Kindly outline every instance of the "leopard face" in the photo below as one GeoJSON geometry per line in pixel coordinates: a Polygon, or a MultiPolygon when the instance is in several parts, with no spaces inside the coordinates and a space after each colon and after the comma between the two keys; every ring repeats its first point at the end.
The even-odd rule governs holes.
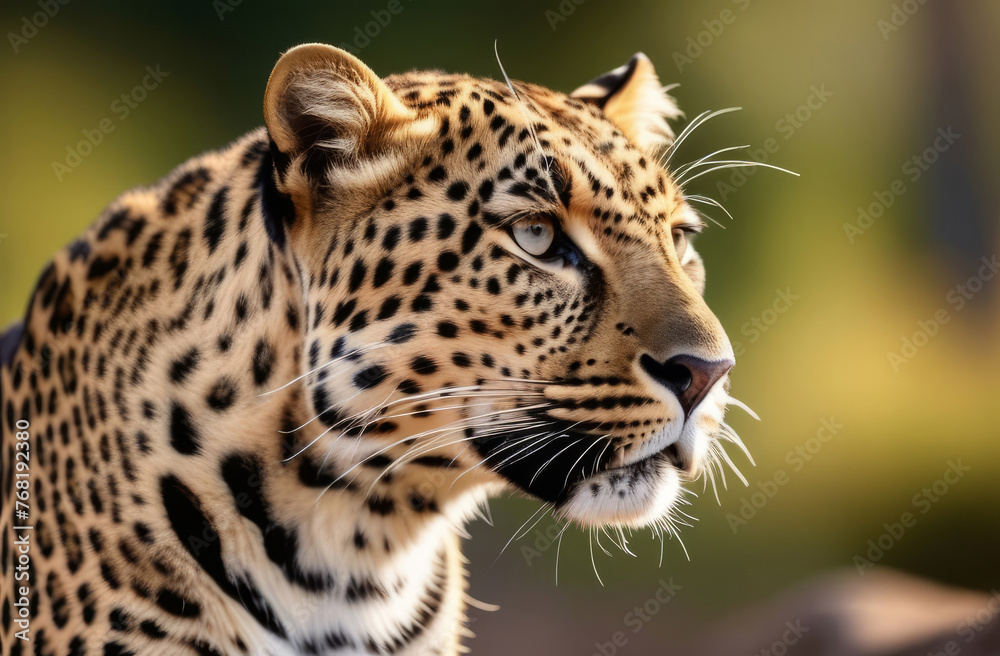
{"type": "Polygon", "coordinates": [[[512,487],[553,505],[559,515],[585,525],[647,525],[662,521],[680,497],[682,483],[704,471],[722,433],[733,350],[721,325],[702,298],[706,271],[691,241],[702,225],[658,156],[673,137],[666,120],[678,114],[644,55],[566,96],[540,87],[436,73],[414,73],[381,79],[353,56],[328,46],[308,45],[286,52],[272,73],[264,103],[276,172],[272,200],[272,237],[290,250],[298,267],[306,313],[302,374],[316,436],[310,443],[343,476],[363,465],[380,468],[380,478],[403,472],[408,462],[436,460],[449,474],[447,489],[512,487]]]}

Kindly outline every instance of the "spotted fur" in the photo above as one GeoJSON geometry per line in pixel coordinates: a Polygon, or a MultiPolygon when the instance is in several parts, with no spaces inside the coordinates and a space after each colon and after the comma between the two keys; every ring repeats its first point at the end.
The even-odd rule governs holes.
{"type": "Polygon", "coordinates": [[[353,56],[326,45],[293,48],[278,61],[265,95],[265,128],[184,164],[157,184],[125,193],[42,272],[23,321],[2,337],[2,494],[3,654],[455,654],[464,634],[465,583],[458,535],[480,501],[513,488],[552,505],[557,515],[584,525],[644,526],[664,521],[677,501],[681,481],[698,475],[721,427],[733,349],[702,297],[704,267],[686,238],[697,219],[657,156],[674,136],[665,120],[678,114],[644,55],[568,96],[533,85],[421,71],[381,79],[353,56]],[[13,509],[19,489],[14,465],[21,450],[30,454],[31,564],[28,575],[32,643],[15,638],[18,594],[13,509]],[[556,227],[555,255],[540,260],[520,247],[513,231],[526,220],[556,227]]]}

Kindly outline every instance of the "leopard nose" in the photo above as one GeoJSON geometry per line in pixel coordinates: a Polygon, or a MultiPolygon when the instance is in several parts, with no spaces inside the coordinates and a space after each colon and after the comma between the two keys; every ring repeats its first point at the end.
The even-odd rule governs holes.
{"type": "Polygon", "coordinates": [[[648,354],[643,354],[640,358],[639,363],[643,370],[658,382],[672,391],[679,400],[686,417],[690,416],[693,411],[701,402],[716,382],[729,372],[735,364],[734,359],[725,359],[709,361],[690,355],[676,355],[661,363],[648,354]]]}

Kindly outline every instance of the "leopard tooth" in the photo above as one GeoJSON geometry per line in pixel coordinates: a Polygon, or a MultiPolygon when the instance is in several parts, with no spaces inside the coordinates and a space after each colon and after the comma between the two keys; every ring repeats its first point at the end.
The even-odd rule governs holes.
{"type": "Polygon", "coordinates": [[[615,450],[614,456],[612,458],[609,462],[607,466],[608,469],[621,467],[625,466],[626,462],[626,453],[624,448],[620,448],[615,450]]]}

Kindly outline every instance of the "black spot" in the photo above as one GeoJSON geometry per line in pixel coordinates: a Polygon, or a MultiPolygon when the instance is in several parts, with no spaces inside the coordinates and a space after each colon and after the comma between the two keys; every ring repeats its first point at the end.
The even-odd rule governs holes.
{"type": "MultiPolygon", "coordinates": [[[[358,579],[351,576],[345,591],[345,596],[348,601],[353,602],[366,600],[373,597],[384,599],[388,597],[388,593],[383,586],[368,578],[358,579]]],[[[380,514],[390,514],[388,513],[377,513],[380,514]]],[[[389,513],[393,512],[390,508],[389,513]]]]}
{"type": "Polygon", "coordinates": [[[399,325],[394,328],[387,338],[387,341],[394,344],[399,344],[404,343],[412,339],[416,333],[416,326],[411,323],[405,323],[399,325]]]}
{"type": "Polygon", "coordinates": [[[270,378],[275,358],[274,352],[270,344],[267,340],[262,338],[256,344],[252,360],[252,367],[254,379],[257,386],[262,385],[270,378]]]}
{"type": "MultiPolygon", "coordinates": [[[[328,393],[324,387],[320,386],[313,389],[313,407],[319,414],[320,421],[329,426],[339,425],[344,419],[336,408],[330,402],[328,393]]],[[[294,429],[294,426],[289,427],[294,429]]]]}
{"type": "Polygon", "coordinates": [[[116,641],[111,641],[104,644],[103,652],[104,656],[134,656],[135,652],[127,649],[124,645],[116,641]]]}
{"type": "Polygon", "coordinates": [[[136,522],[133,527],[135,534],[140,541],[145,544],[152,544],[154,540],[149,526],[142,522],[136,522]]]}
{"type": "Polygon", "coordinates": [[[422,355],[415,357],[411,363],[411,368],[415,373],[423,375],[429,375],[435,373],[438,369],[438,365],[433,360],[426,356],[422,355]]]}
{"type": "Polygon", "coordinates": [[[157,593],[156,602],[159,607],[165,611],[177,617],[192,618],[196,618],[200,616],[201,610],[200,604],[190,599],[186,599],[179,594],[167,588],[163,588],[157,593]]]}
{"type": "Polygon", "coordinates": [[[385,284],[390,278],[394,268],[394,261],[390,258],[382,258],[376,267],[373,276],[373,287],[378,288],[385,284]]]}
{"type": "Polygon", "coordinates": [[[382,245],[383,249],[390,251],[398,244],[401,234],[401,228],[398,226],[390,226],[387,230],[383,238],[382,245]]]}
{"type": "Polygon", "coordinates": [[[453,271],[459,265],[459,259],[458,255],[451,251],[443,251],[438,258],[438,266],[441,271],[446,272],[453,271]]]}
{"type": "Polygon", "coordinates": [[[406,379],[399,384],[399,390],[405,394],[409,395],[413,395],[421,393],[422,389],[417,382],[411,379],[406,379]]]}
{"type": "Polygon", "coordinates": [[[362,390],[366,390],[375,387],[385,381],[389,374],[382,365],[372,365],[355,374],[353,380],[354,386],[362,390]]]}
{"type": "Polygon", "coordinates": [[[167,217],[173,217],[179,210],[190,209],[196,203],[201,193],[210,180],[209,171],[204,168],[200,167],[192,171],[185,172],[172,186],[165,196],[162,205],[162,210],[167,217]]]}
{"type": "Polygon", "coordinates": [[[385,320],[390,318],[395,315],[399,308],[401,301],[397,296],[390,296],[384,300],[378,314],[377,319],[380,320],[385,320]]]}
{"type": "Polygon", "coordinates": [[[428,467],[439,468],[455,468],[455,459],[439,456],[427,455],[429,456],[420,456],[412,460],[411,463],[412,464],[428,467]]]}
{"type": "Polygon", "coordinates": [[[411,304],[411,308],[416,312],[423,312],[431,310],[433,307],[433,301],[429,295],[425,294],[421,294],[414,298],[411,304]]]}
{"type": "Polygon", "coordinates": [[[153,620],[143,620],[139,625],[140,631],[147,636],[154,639],[161,639],[168,634],[153,620]]]}
{"type": "Polygon", "coordinates": [[[488,179],[483,181],[480,185],[478,189],[478,193],[481,199],[485,202],[489,201],[492,196],[494,189],[494,183],[488,179]]]}
{"type": "Polygon", "coordinates": [[[345,302],[343,301],[339,302],[334,312],[333,321],[334,326],[338,327],[344,323],[353,312],[356,305],[356,299],[351,299],[345,302]]]}
{"type": "Polygon", "coordinates": [[[468,184],[463,181],[453,182],[448,188],[447,193],[449,198],[455,201],[463,200],[467,194],[469,188],[468,184]]]}
{"type": "Polygon", "coordinates": [[[417,261],[408,265],[404,272],[403,279],[404,285],[411,285],[419,279],[422,269],[422,262],[417,261]]]}
{"type": "Polygon", "coordinates": [[[169,263],[173,272],[174,284],[174,290],[178,290],[182,284],[189,266],[188,257],[190,248],[191,236],[190,230],[184,229],[177,233],[174,246],[169,256],[169,263]]]}
{"type": "Polygon", "coordinates": [[[439,240],[448,239],[454,231],[456,225],[453,217],[447,213],[440,215],[437,225],[437,237],[439,240]]]}
{"type": "Polygon", "coordinates": [[[441,336],[447,338],[455,338],[458,333],[458,326],[454,323],[450,321],[440,321],[437,326],[437,333],[441,336]]]}
{"type": "Polygon", "coordinates": [[[368,509],[373,513],[383,516],[391,515],[395,510],[395,506],[394,501],[390,498],[380,496],[373,493],[367,500],[368,509]]]}
{"type": "Polygon", "coordinates": [[[203,235],[206,243],[209,249],[209,254],[213,254],[220,242],[226,227],[226,219],[225,214],[228,192],[228,187],[222,187],[215,194],[208,210],[203,235]]]}
{"type": "Polygon", "coordinates": [[[79,238],[72,243],[68,248],[70,256],[70,262],[74,262],[79,259],[80,260],[86,261],[91,252],[91,247],[89,242],[82,238],[79,238]]]}
{"type": "Polygon", "coordinates": [[[108,620],[111,625],[111,630],[126,632],[131,626],[131,618],[124,609],[117,607],[112,609],[109,615],[108,620]]]}
{"type": "Polygon", "coordinates": [[[109,563],[105,561],[101,561],[100,566],[100,572],[102,577],[111,589],[118,589],[120,586],[120,581],[116,573],[109,563]]]}
{"type": "Polygon", "coordinates": [[[170,434],[171,444],[175,450],[184,455],[194,455],[200,451],[200,437],[190,414],[182,404],[173,401],[170,412],[170,434]]]}
{"type": "Polygon", "coordinates": [[[478,222],[471,221],[463,233],[461,248],[464,255],[471,252],[478,242],[483,232],[478,222]]]}
{"type": "Polygon", "coordinates": [[[355,292],[362,284],[367,271],[367,268],[362,260],[356,260],[351,271],[349,282],[349,292],[355,292]]]}
{"type": "Polygon", "coordinates": [[[216,381],[211,388],[206,398],[206,402],[211,409],[222,412],[232,406],[235,400],[237,392],[237,386],[234,380],[224,375],[216,381]]]}
{"type": "Polygon", "coordinates": [[[281,249],[285,244],[285,228],[294,224],[296,218],[294,204],[290,197],[278,190],[275,179],[275,169],[279,162],[288,159],[277,148],[276,144],[271,140],[269,154],[261,158],[256,177],[261,200],[261,212],[266,231],[270,239],[281,249]]]}
{"type": "Polygon", "coordinates": [[[455,365],[463,368],[467,368],[471,365],[471,361],[468,355],[460,352],[457,352],[452,355],[452,361],[455,365]]]}
{"type": "Polygon", "coordinates": [[[361,310],[352,319],[349,326],[349,331],[356,332],[362,330],[368,325],[367,310],[361,310]]]}
{"type": "Polygon", "coordinates": [[[103,258],[99,257],[95,258],[88,269],[87,276],[87,280],[93,280],[104,276],[115,270],[121,262],[117,256],[113,256],[108,258],[103,258]]]}
{"type": "Polygon", "coordinates": [[[426,218],[421,217],[413,220],[409,225],[408,234],[410,241],[415,242],[422,240],[426,232],[428,226],[428,222],[426,218]]]}
{"type": "Polygon", "coordinates": [[[193,347],[179,358],[172,362],[169,373],[171,381],[175,384],[182,383],[197,367],[199,360],[199,351],[197,347],[193,347]]]}

